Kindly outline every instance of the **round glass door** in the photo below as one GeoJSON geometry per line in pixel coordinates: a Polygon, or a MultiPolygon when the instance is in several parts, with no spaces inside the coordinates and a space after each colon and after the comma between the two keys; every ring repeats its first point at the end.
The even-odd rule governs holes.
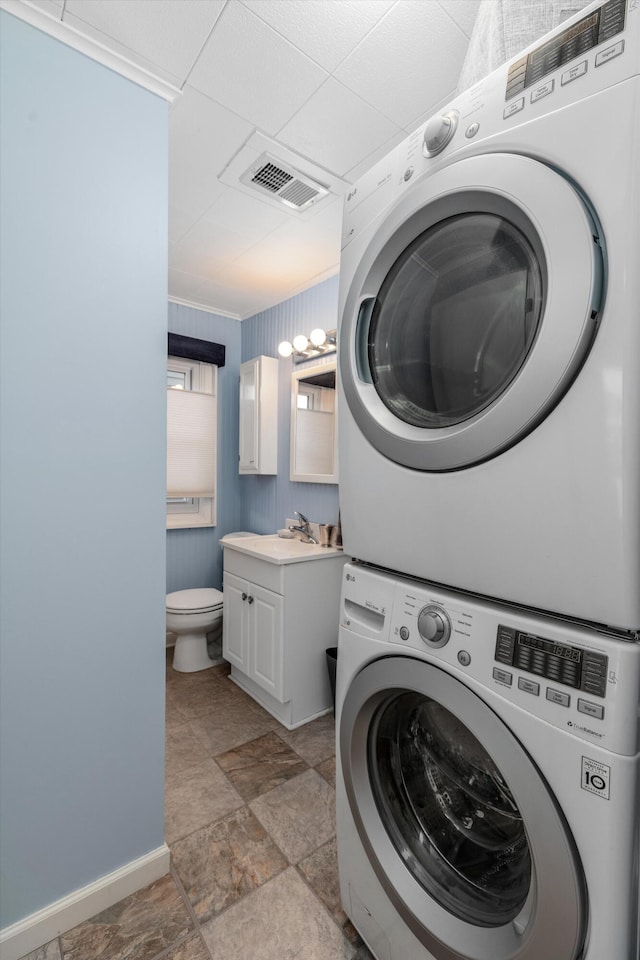
{"type": "Polygon", "coordinates": [[[509,449],[539,425],[570,388],[593,344],[603,303],[605,264],[603,241],[593,215],[577,190],[557,172],[528,157],[499,154],[467,158],[426,177],[406,190],[387,214],[351,243],[343,268],[342,314],[339,341],[340,374],[347,407],[363,436],[385,457],[411,469],[436,472],[469,468],[509,449]]]}
{"type": "Polygon", "coordinates": [[[369,768],[375,801],[393,845],[417,880],[434,899],[458,918],[483,926],[499,926],[513,920],[523,908],[530,890],[532,869],[530,850],[522,817],[512,794],[498,767],[473,734],[443,705],[419,694],[406,692],[393,697],[378,710],[369,729],[369,768]]]}
{"type": "Polygon", "coordinates": [[[543,264],[524,233],[504,218],[487,212],[450,217],[425,230],[398,258],[383,281],[373,309],[368,339],[369,364],[374,386],[383,403],[398,419],[418,427],[430,428],[454,425],[480,413],[506,389],[525,362],[541,321],[544,299],[543,264]]]}
{"type": "Polygon", "coordinates": [[[538,960],[545,956],[576,960],[581,955],[586,927],[586,898],[583,872],[568,825],[534,759],[489,705],[447,671],[412,657],[390,656],[369,663],[352,679],[340,713],[339,756],[349,812],[359,839],[377,879],[403,921],[436,960],[538,960]]]}

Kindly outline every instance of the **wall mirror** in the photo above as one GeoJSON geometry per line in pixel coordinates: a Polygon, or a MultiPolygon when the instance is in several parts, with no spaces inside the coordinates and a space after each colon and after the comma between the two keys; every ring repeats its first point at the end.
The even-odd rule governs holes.
{"type": "Polygon", "coordinates": [[[292,373],[291,408],[290,468],[290,481],[317,483],[338,483],[337,444],[336,364],[335,359],[330,362],[315,365],[296,370],[292,373]]]}

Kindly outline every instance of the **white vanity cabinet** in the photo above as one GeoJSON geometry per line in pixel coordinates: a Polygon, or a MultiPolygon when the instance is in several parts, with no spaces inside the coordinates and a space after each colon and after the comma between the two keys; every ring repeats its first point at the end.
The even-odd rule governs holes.
{"type": "Polygon", "coordinates": [[[340,592],[343,566],[346,560],[341,551],[308,546],[306,554],[299,551],[305,545],[293,540],[291,549],[298,551],[292,559],[287,556],[285,546],[275,558],[267,549],[272,546],[278,551],[277,538],[258,537],[224,544],[224,579],[223,656],[231,665],[231,679],[289,729],[299,726],[330,710],[332,701],[325,654],[326,649],[337,645],[340,592]]]}
{"type": "Polygon", "coordinates": [[[266,356],[259,356],[240,365],[239,410],[239,474],[262,474],[271,475],[277,473],[278,438],[277,433],[278,413],[277,409],[278,391],[278,359],[266,356]]]}
{"type": "Polygon", "coordinates": [[[224,584],[224,613],[230,629],[225,632],[224,656],[231,664],[272,696],[280,700],[283,692],[282,626],[283,622],[283,596],[225,571],[224,584]]]}

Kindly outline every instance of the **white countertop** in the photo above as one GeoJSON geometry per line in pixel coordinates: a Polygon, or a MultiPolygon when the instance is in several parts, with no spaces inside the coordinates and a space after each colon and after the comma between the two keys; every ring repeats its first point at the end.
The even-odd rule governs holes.
{"type": "Polygon", "coordinates": [[[275,535],[258,535],[250,537],[244,536],[236,538],[232,535],[227,535],[220,540],[222,546],[259,559],[263,559],[276,564],[285,564],[313,560],[320,560],[343,555],[342,550],[334,547],[322,547],[315,544],[305,543],[296,538],[283,538],[275,535]]]}

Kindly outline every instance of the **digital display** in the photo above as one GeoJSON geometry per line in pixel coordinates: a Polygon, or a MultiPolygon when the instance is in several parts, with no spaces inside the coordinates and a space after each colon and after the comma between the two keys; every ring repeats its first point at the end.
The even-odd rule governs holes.
{"type": "Polygon", "coordinates": [[[605,653],[548,639],[501,623],[496,632],[495,660],[529,674],[543,678],[555,685],[568,686],[596,697],[606,697],[608,659],[605,653]]]}
{"type": "Polygon", "coordinates": [[[576,663],[580,663],[582,656],[582,651],[578,648],[568,646],[555,643],[541,638],[517,632],[517,644],[540,650],[553,656],[572,661],[576,663]]]}
{"type": "Polygon", "coordinates": [[[626,0],[609,0],[598,9],[513,64],[509,69],[505,99],[508,100],[521,93],[527,88],[540,82],[546,75],[623,31],[625,23],[626,0]]]}

